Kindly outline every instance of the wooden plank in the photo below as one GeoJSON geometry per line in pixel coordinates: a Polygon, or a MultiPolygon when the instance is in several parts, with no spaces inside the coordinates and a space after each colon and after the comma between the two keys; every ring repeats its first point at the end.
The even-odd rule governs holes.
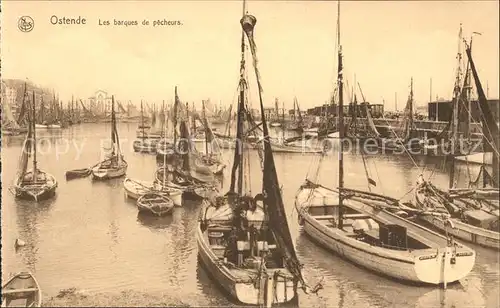
{"type": "Polygon", "coordinates": [[[2,295],[13,294],[17,293],[30,292],[36,292],[39,290],[36,288],[28,288],[24,289],[18,289],[2,290],[2,295]]]}

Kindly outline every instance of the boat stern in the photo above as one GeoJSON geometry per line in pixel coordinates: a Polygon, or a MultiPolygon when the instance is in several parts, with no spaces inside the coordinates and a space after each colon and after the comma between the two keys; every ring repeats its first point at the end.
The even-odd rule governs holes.
{"type": "Polygon", "coordinates": [[[458,281],[468,275],[471,271],[475,263],[476,252],[471,249],[466,248],[446,247],[427,254],[422,254],[415,257],[415,273],[417,277],[421,282],[435,285],[451,283],[458,281]]]}
{"type": "Polygon", "coordinates": [[[277,306],[292,302],[296,299],[296,290],[292,276],[281,275],[279,271],[273,272],[271,272],[269,276],[265,277],[261,280],[257,278],[254,283],[236,283],[234,287],[234,295],[239,302],[250,305],[258,305],[262,307],[268,307],[277,306]]]}

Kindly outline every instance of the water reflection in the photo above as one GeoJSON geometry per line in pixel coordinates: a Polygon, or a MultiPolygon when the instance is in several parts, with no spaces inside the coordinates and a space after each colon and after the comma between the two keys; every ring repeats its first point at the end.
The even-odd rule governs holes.
{"type": "MultiPolygon", "coordinates": [[[[15,207],[18,229],[18,234],[17,238],[25,242],[26,246],[15,248],[15,253],[20,255],[23,259],[22,266],[16,261],[16,266],[22,267],[26,266],[29,271],[36,272],[36,265],[38,261],[38,254],[40,237],[38,233],[40,225],[42,225],[48,212],[53,204],[57,201],[57,194],[54,198],[35,203],[25,200],[16,199],[11,205],[15,207]]],[[[22,268],[16,268],[16,271],[24,269],[22,268]]],[[[4,245],[2,237],[2,247],[4,245]]]]}
{"type": "Polygon", "coordinates": [[[215,306],[221,306],[228,307],[232,305],[232,303],[226,299],[226,295],[220,288],[218,284],[214,283],[212,279],[202,265],[202,261],[197,258],[198,265],[196,268],[197,288],[200,290],[204,296],[210,300],[206,305],[215,306]]]}
{"type": "MultiPolygon", "coordinates": [[[[320,294],[327,294],[330,301],[338,303],[336,307],[386,307],[390,306],[399,307],[414,307],[414,303],[424,296],[426,292],[432,291],[437,288],[430,286],[417,286],[404,284],[385,278],[358,266],[318,246],[309,239],[305,234],[301,234],[297,239],[297,251],[302,262],[307,264],[307,275],[312,282],[319,277],[324,277],[324,290],[320,290],[320,294]]],[[[459,290],[463,296],[470,294],[470,290],[465,292],[461,284],[457,283],[448,286],[448,290],[459,290]]],[[[314,297],[309,299],[314,301],[314,297]]]]}
{"type": "MultiPolygon", "coordinates": [[[[34,270],[46,296],[56,296],[61,289],[74,287],[89,292],[120,292],[132,289],[151,294],[174,294],[192,306],[232,305],[198,264],[195,235],[200,204],[186,201],[183,207],[174,209],[172,215],[159,219],[138,214],[135,200],[123,198],[123,178],[102,182],[85,179],[64,181],[64,171],[94,165],[99,159],[101,152],[100,138],[110,141],[110,124],[84,124],[65,129],[61,133],[41,132],[38,136],[48,135],[46,143],[52,146],[64,146],[64,138],[80,147],[70,146],[68,154],[57,157],[53,154],[39,156],[40,166],[58,178],[59,182],[56,198],[35,204],[17,200],[5,190],[2,196],[2,276],[26,268],[34,270]],[[15,252],[14,243],[16,237],[25,240],[27,245],[15,252]]],[[[449,286],[445,297],[434,288],[422,287],[409,287],[366,271],[324,250],[300,234],[294,207],[294,195],[308,172],[311,177],[314,171],[311,161],[321,156],[281,154],[275,155],[276,166],[283,191],[283,197],[292,235],[296,238],[299,258],[304,265],[304,274],[311,285],[325,276],[319,296],[299,293],[300,307],[414,307],[416,302],[421,308],[426,306],[441,307],[484,305],[498,308],[498,252],[478,249],[476,264],[471,274],[457,286],[449,286]],[[458,295],[464,304],[452,299],[458,295]]],[[[377,185],[373,190],[385,190],[388,195],[399,197],[411,188],[418,171],[408,157],[385,155],[369,155],[365,157],[377,185]]],[[[152,180],[157,161],[152,156],[135,153],[124,151],[129,166],[127,177],[152,180]]],[[[11,183],[17,171],[17,162],[24,137],[12,139],[11,145],[2,148],[2,166],[2,183],[11,183]]],[[[345,153],[346,186],[367,189],[362,157],[353,153],[345,153]]],[[[322,184],[332,188],[336,186],[338,162],[336,155],[326,157],[318,173],[322,184]]],[[[419,158],[418,164],[426,164],[426,174],[435,168],[433,182],[440,187],[448,187],[447,174],[436,159],[419,158]]],[[[251,151],[249,177],[254,193],[261,189],[262,174],[257,151],[251,151]]],[[[137,123],[119,125],[120,140],[125,142],[124,150],[128,151],[135,134],[137,123]]],[[[221,155],[227,164],[222,181],[225,187],[221,192],[226,193],[234,153],[225,150],[221,155]]]]}
{"type": "Polygon", "coordinates": [[[174,208],[171,215],[164,216],[162,217],[154,216],[148,213],[140,212],[138,212],[137,219],[137,220],[140,224],[153,230],[159,230],[164,229],[170,226],[174,220],[178,220],[179,219],[174,219],[174,215],[179,216],[179,212],[178,210],[174,208]]]}

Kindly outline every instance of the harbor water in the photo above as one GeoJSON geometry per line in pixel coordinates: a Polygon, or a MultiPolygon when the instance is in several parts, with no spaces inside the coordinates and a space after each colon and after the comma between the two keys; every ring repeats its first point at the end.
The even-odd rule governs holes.
{"type": "MultiPolygon", "coordinates": [[[[200,207],[200,203],[186,202],[182,208],[175,208],[171,217],[159,218],[139,215],[134,201],[124,197],[123,178],[104,182],[94,182],[89,178],[66,181],[64,175],[67,170],[93,166],[101,157],[102,140],[110,141],[110,124],[83,124],[57,131],[37,130],[39,168],[57,177],[59,184],[55,199],[37,203],[16,200],[9,191],[18,169],[18,162],[23,141],[22,137],[2,137],[2,280],[8,279],[10,273],[28,269],[34,273],[43,291],[45,305],[53,306],[62,305],[145,306],[161,305],[212,306],[233,305],[198,264],[195,231],[200,207]],[[20,239],[26,243],[25,247],[14,248],[15,239],[20,239]],[[60,291],[72,289],[73,296],[64,296],[60,291]]],[[[436,287],[407,285],[369,272],[319,247],[301,232],[294,207],[294,195],[307,176],[311,178],[318,177],[323,185],[333,187],[337,185],[337,155],[325,156],[319,170],[315,167],[320,155],[274,153],[275,160],[293,239],[308,282],[312,285],[321,280],[324,288],[316,295],[299,292],[299,306],[307,307],[499,307],[499,267],[498,252],[467,244],[477,251],[476,265],[468,276],[445,290],[436,287]]],[[[448,177],[442,159],[427,157],[410,158],[400,155],[374,154],[365,157],[370,176],[378,184],[371,190],[397,198],[412,198],[412,189],[419,174],[432,177],[433,183],[440,187],[448,187],[448,177]]],[[[120,123],[118,127],[122,150],[128,163],[127,177],[152,181],[156,165],[155,155],[133,153],[132,147],[137,127],[137,123],[120,123]]],[[[367,190],[367,183],[363,157],[352,150],[344,154],[345,186],[367,190]]],[[[252,194],[257,194],[261,188],[262,175],[258,155],[253,151],[250,174],[252,194]]],[[[227,190],[233,154],[231,150],[224,150],[223,155],[227,167],[224,173],[223,190],[227,190]]],[[[467,167],[458,166],[463,172],[467,167]]]]}

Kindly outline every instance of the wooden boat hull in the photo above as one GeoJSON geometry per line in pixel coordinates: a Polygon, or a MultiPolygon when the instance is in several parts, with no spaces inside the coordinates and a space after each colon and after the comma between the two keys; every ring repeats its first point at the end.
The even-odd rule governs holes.
{"type": "Polygon", "coordinates": [[[153,142],[147,142],[137,141],[133,143],[133,148],[135,152],[143,153],[156,154],[157,150],[157,144],[153,142]]]}
{"type": "MultiPolygon", "coordinates": [[[[210,249],[209,245],[205,239],[200,223],[198,223],[196,236],[197,240],[198,252],[199,260],[208,272],[220,286],[223,289],[235,300],[241,303],[249,305],[259,305],[259,289],[255,287],[253,279],[257,277],[257,273],[243,270],[230,268],[224,265],[216,254],[210,249]]],[[[269,288],[267,292],[272,293],[272,284],[276,283],[274,301],[273,305],[277,305],[294,302],[296,298],[293,281],[276,278],[275,279],[271,273],[268,283],[269,288]]]]}
{"type": "Polygon", "coordinates": [[[9,279],[2,287],[2,303],[1,307],[41,307],[42,303],[42,291],[35,277],[31,273],[21,272],[9,279]]]}
{"type": "Polygon", "coordinates": [[[419,218],[430,224],[439,230],[443,233],[447,233],[452,235],[456,238],[485,247],[490,248],[496,249],[500,249],[500,233],[494,231],[481,228],[470,225],[463,222],[455,218],[451,218],[454,228],[446,227],[446,219],[432,215],[423,215],[419,218]]]}
{"type": "Polygon", "coordinates": [[[86,168],[84,169],[79,169],[68,171],[66,172],[65,177],[66,175],[66,180],[70,180],[72,179],[85,177],[91,174],[91,169],[86,168]]]}
{"type": "MultiPolygon", "coordinates": [[[[151,191],[152,190],[160,190],[162,189],[161,185],[155,185],[154,182],[151,182],[139,180],[133,180],[126,178],[123,183],[125,192],[125,195],[129,198],[136,200],[142,195],[151,191]]],[[[175,206],[182,207],[182,197],[183,193],[182,190],[178,189],[174,187],[167,187],[166,193],[168,193],[168,197],[173,201],[175,206]]]]}
{"type": "MultiPolygon", "coordinates": [[[[47,180],[46,184],[24,184],[21,182],[19,182],[14,186],[16,198],[27,200],[36,201],[36,202],[46,200],[51,198],[55,196],[56,189],[58,185],[57,181],[54,176],[51,175],[42,171],[38,171],[44,174],[48,180],[47,180]]],[[[31,173],[31,172],[27,172],[27,175],[31,173]]]]}
{"type": "MultiPolygon", "coordinates": [[[[454,251],[455,247],[443,247],[439,249],[432,248],[413,250],[389,250],[360,241],[353,237],[347,236],[345,232],[337,228],[328,227],[309,214],[306,206],[321,206],[315,203],[309,205],[308,200],[313,195],[323,196],[321,207],[326,204],[333,205],[338,201],[338,195],[322,188],[307,188],[301,190],[297,195],[295,205],[299,215],[300,222],[302,222],[305,233],[322,246],[349,260],[374,272],[396,279],[415,283],[432,284],[450,283],[462,279],[471,271],[475,261],[475,252],[467,248],[454,251]],[[453,253],[455,257],[454,264],[450,258],[453,253]],[[446,273],[445,280],[442,274],[446,273]]],[[[344,204],[364,214],[375,216],[378,212],[387,217],[388,213],[382,210],[377,210],[364,203],[355,202],[346,199],[344,204]]],[[[433,237],[440,236],[429,230],[415,225],[420,228],[421,232],[415,236],[422,237],[433,235],[433,237]]],[[[406,227],[414,223],[406,221],[406,227]]],[[[393,215],[392,219],[397,220],[397,216],[393,215]]]]}
{"type": "MultiPolygon", "coordinates": [[[[453,222],[453,227],[450,227],[446,218],[429,213],[428,215],[424,214],[419,216],[419,219],[431,225],[444,234],[448,233],[459,239],[479,245],[484,247],[496,249],[500,249],[500,233],[496,231],[486,229],[474,226],[463,222],[459,219],[455,218],[448,218],[453,222]]],[[[415,196],[417,204],[423,207],[423,196],[416,192],[415,196]]]]}
{"type": "Polygon", "coordinates": [[[92,169],[92,178],[95,180],[105,180],[109,179],[118,178],[126,175],[128,165],[124,165],[117,168],[101,168],[98,166],[92,169]]]}
{"type": "Polygon", "coordinates": [[[157,216],[164,216],[172,213],[173,207],[174,209],[174,204],[172,200],[168,198],[165,194],[157,193],[147,193],[137,198],[137,205],[139,212],[151,214],[157,216]],[[161,202],[156,202],[151,205],[151,198],[160,199],[161,202]]]}
{"type": "Polygon", "coordinates": [[[306,146],[302,146],[286,145],[272,144],[272,149],[273,153],[291,153],[312,154],[319,154],[323,152],[323,150],[321,149],[307,148],[306,146]]]}

